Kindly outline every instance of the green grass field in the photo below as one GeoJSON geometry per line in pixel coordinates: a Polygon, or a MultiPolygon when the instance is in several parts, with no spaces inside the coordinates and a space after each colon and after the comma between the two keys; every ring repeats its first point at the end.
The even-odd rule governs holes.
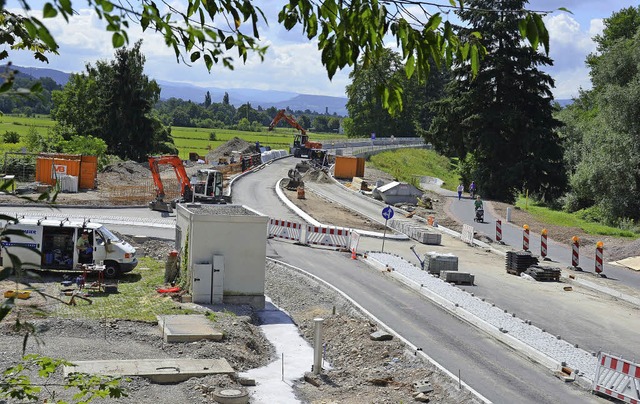
{"type": "MultiPolygon", "coordinates": [[[[222,129],[171,127],[172,137],[182,159],[187,159],[190,152],[195,152],[201,155],[206,155],[209,150],[214,149],[235,137],[240,138],[251,143],[259,141],[262,146],[269,146],[273,149],[288,149],[292,143],[297,131],[292,128],[277,128],[273,131],[268,131],[266,127],[260,132],[251,132],[222,129]],[[210,141],[210,133],[215,133],[216,141],[210,141]]],[[[2,142],[2,135],[8,131],[17,132],[21,137],[25,136],[32,127],[44,134],[56,123],[47,116],[33,117],[27,117],[8,115],[1,115],[0,120],[0,152],[17,152],[26,146],[22,137],[20,142],[14,144],[2,142]]],[[[323,140],[344,138],[344,136],[336,134],[319,134],[308,132],[310,140],[323,142],[323,140]]]]}

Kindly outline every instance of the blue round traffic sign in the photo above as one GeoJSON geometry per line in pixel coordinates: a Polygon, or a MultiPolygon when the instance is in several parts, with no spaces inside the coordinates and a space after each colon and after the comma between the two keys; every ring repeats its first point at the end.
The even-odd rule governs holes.
{"type": "Polygon", "coordinates": [[[386,206],[388,207],[383,208],[382,213],[383,219],[384,217],[386,221],[387,220],[391,219],[394,215],[394,211],[390,206],[386,206]]]}

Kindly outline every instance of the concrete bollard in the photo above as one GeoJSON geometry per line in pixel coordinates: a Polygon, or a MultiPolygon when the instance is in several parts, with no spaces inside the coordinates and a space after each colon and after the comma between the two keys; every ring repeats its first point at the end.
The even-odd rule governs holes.
{"type": "Polygon", "coordinates": [[[317,375],[321,373],[322,367],[323,346],[322,339],[322,326],[324,319],[322,318],[314,318],[314,355],[313,374],[317,375]]]}
{"type": "Polygon", "coordinates": [[[506,209],[506,218],[505,218],[507,223],[511,222],[511,209],[512,208],[508,207],[506,209]]]}

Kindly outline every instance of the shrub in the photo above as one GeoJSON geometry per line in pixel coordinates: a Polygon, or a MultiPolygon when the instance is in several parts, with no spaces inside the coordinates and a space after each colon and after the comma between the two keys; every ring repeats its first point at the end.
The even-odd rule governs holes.
{"type": "Polygon", "coordinates": [[[209,133],[209,140],[212,141],[216,141],[217,139],[216,133],[212,131],[212,132],[209,133]]]}
{"type": "Polygon", "coordinates": [[[3,136],[3,141],[6,143],[10,143],[14,144],[19,142],[20,140],[20,136],[17,132],[13,131],[6,131],[3,136]]]}

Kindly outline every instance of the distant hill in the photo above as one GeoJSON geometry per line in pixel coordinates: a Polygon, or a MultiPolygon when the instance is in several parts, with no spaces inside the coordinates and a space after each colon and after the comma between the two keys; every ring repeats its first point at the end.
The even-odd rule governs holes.
{"type": "MultiPolygon", "coordinates": [[[[232,105],[238,107],[249,102],[255,109],[259,106],[264,108],[275,107],[279,109],[288,107],[293,110],[308,110],[319,113],[337,114],[343,116],[347,116],[346,103],[348,98],[302,94],[284,91],[268,90],[260,90],[241,88],[234,88],[224,89],[212,87],[201,87],[185,83],[157,80],[161,88],[161,99],[165,100],[173,97],[198,103],[204,102],[205,94],[209,90],[213,102],[221,102],[226,91],[229,95],[229,100],[232,105]]],[[[52,69],[32,67],[13,66],[13,68],[25,74],[36,78],[49,77],[59,84],[64,85],[68,82],[71,73],[64,72],[52,69]]]]}

